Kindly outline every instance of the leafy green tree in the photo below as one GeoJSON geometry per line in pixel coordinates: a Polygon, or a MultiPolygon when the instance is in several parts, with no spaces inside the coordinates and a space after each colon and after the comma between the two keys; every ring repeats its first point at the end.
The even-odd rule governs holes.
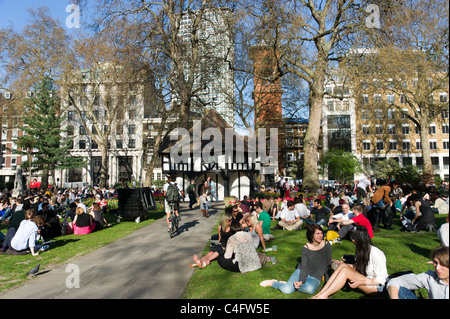
{"type": "Polygon", "coordinates": [[[392,178],[394,178],[399,175],[401,169],[400,165],[397,161],[392,158],[387,158],[389,159],[380,160],[375,163],[375,177],[378,179],[382,179],[388,181],[392,178]]]}
{"type": "Polygon", "coordinates": [[[30,168],[34,167],[41,172],[41,187],[46,189],[48,185],[48,176],[53,173],[55,169],[66,169],[74,167],[80,167],[86,165],[85,159],[80,157],[71,157],[68,151],[74,141],[66,140],[62,137],[61,123],[63,119],[60,115],[60,101],[53,86],[53,82],[50,77],[45,76],[34,91],[35,95],[28,98],[25,103],[25,111],[23,115],[23,136],[18,137],[17,143],[18,147],[14,152],[21,155],[27,155],[27,160],[22,164],[31,172],[30,168]]]}
{"type": "Polygon", "coordinates": [[[331,149],[324,154],[320,162],[320,166],[322,173],[325,169],[328,171],[328,175],[329,179],[334,179],[342,183],[350,183],[354,181],[354,174],[361,172],[361,166],[359,162],[355,156],[350,152],[345,151],[340,149],[331,149]]]}

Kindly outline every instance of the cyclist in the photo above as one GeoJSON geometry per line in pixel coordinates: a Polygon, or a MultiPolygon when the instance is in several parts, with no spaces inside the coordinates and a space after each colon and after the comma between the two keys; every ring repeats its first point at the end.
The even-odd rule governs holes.
{"type": "Polygon", "coordinates": [[[170,176],[168,183],[165,184],[163,189],[165,206],[166,218],[167,224],[170,233],[170,223],[169,219],[173,211],[176,217],[180,220],[178,211],[180,198],[184,195],[182,193],[179,189],[177,185],[173,176],[170,176]]]}

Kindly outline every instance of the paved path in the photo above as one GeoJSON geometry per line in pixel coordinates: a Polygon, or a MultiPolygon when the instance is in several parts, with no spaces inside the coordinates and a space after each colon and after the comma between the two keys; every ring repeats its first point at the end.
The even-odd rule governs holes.
{"type": "Polygon", "coordinates": [[[92,299],[172,299],[181,298],[184,290],[189,281],[194,269],[187,267],[192,261],[193,254],[201,254],[224,207],[223,202],[214,203],[209,218],[204,218],[199,209],[189,210],[187,203],[181,203],[181,214],[182,218],[179,229],[180,233],[174,238],[170,239],[165,218],[156,221],[131,234],[95,251],[50,270],[44,268],[38,275],[19,287],[11,289],[0,294],[0,299],[26,299],[73,299],[77,298],[92,299]],[[75,282],[70,277],[75,273],[68,268],[69,263],[79,267],[80,288],[67,288],[66,279],[71,284],[75,282]]]}

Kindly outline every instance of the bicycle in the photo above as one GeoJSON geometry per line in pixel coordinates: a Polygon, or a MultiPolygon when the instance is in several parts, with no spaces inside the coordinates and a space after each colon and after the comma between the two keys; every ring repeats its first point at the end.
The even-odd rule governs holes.
{"type": "Polygon", "coordinates": [[[171,210],[171,216],[168,218],[169,222],[169,232],[170,238],[173,238],[177,234],[179,225],[179,217],[174,214],[174,205],[170,204],[171,210]]]}

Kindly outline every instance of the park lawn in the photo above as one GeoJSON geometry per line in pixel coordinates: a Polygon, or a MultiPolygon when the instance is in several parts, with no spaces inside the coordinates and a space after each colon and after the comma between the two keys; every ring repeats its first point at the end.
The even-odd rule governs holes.
{"type": "MultiPolygon", "coordinates": [[[[276,238],[272,241],[266,244],[267,248],[275,244],[278,248],[277,253],[267,252],[267,256],[276,256],[277,262],[274,266],[269,262],[259,270],[243,274],[231,272],[221,269],[216,261],[204,269],[196,269],[183,295],[184,299],[306,299],[312,296],[297,292],[290,295],[285,295],[271,287],[262,287],[258,284],[263,280],[274,279],[282,281],[287,281],[301,259],[301,248],[306,242],[306,229],[298,231],[290,231],[276,230],[271,232],[276,238]]],[[[400,222],[397,217],[394,226],[394,230],[382,230],[374,235],[373,244],[380,248],[386,255],[388,273],[390,274],[401,271],[411,270],[416,273],[424,272],[434,268],[428,263],[431,250],[439,246],[440,242],[435,232],[406,233],[400,231],[400,222]]],[[[333,258],[339,260],[343,254],[354,254],[354,246],[350,240],[346,239],[342,243],[333,245],[333,258]]],[[[358,291],[346,287],[329,298],[335,299],[349,299],[372,298],[358,291]]],[[[436,215],[436,223],[439,228],[445,222],[446,215],[436,215]]],[[[209,243],[205,248],[204,255],[209,251],[209,243]]],[[[421,289],[422,296],[427,297],[426,291],[421,289]]],[[[218,233],[216,227],[212,234],[218,233]]],[[[273,220],[272,227],[276,224],[273,220]]],[[[263,251],[259,247],[257,251],[263,251]]]]}
{"type": "MultiPolygon", "coordinates": [[[[26,273],[37,264],[41,264],[41,270],[44,271],[74,258],[79,257],[109,244],[120,238],[124,237],[141,228],[159,219],[165,215],[163,210],[149,211],[147,219],[139,223],[124,221],[117,223],[117,215],[108,214],[104,215],[108,223],[112,224],[112,227],[86,235],[67,235],[54,238],[49,250],[41,253],[37,256],[28,255],[0,255],[0,291],[22,284],[27,278],[26,273]]],[[[6,235],[7,226],[1,225],[0,229],[6,235]]]]}

